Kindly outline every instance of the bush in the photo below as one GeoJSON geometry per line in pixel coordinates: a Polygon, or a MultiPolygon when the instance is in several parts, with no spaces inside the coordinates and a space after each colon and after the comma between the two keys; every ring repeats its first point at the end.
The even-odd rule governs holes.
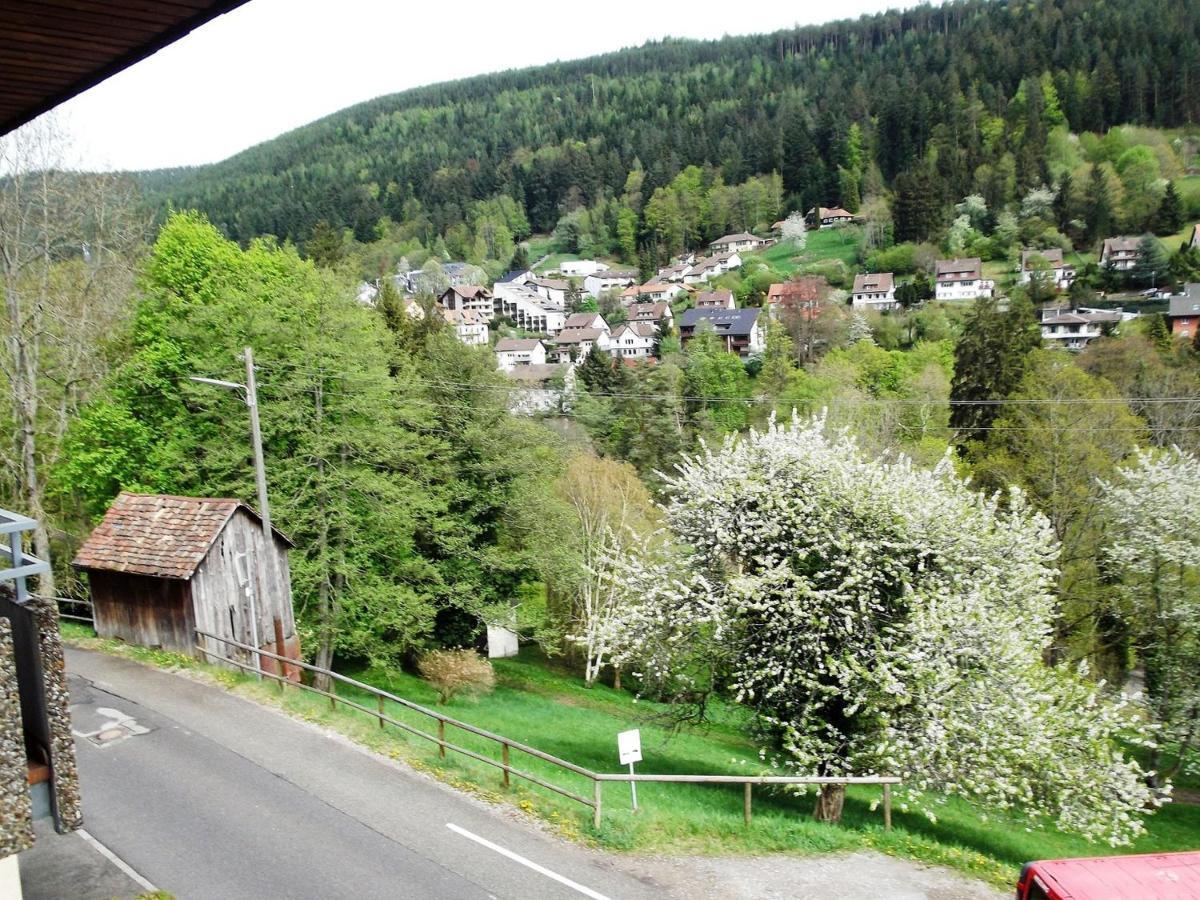
{"type": "Polygon", "coordinates": [[[419,661],[418,668],[422,676],[437,690],[440,704],[445,704],[458,694],[465,694],[477,697],[491,692],[495,685],[495,676],[491,662],[470,649],[436,650],[426,653],[419,661]]]}
{"type": "Polygon", "coordinates": [[[807,265],[801,269],[801,274],[823,276],[833,287],[848,287],[852,280],[849,267],[842,259],[826,259],[807,265]]]}

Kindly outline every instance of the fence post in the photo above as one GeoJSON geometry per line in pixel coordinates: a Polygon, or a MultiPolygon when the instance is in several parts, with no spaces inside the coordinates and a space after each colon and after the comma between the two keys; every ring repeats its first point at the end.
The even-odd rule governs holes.
{"type": "Polygon", "coordinates": [[[382,694],[378,694],[377,697],[378,721],[381,730],[385,729],[385,721],[384,717],[385,713],[385,700],[382,694]]]}
{"type": "Polygon", "coordinates": [[[337,702],[336,693],[336,687],[331,679],[329,686],[329,701],[331,710],[335,711],[337,702]]]}
{"type": "Polygon", "coordinates": [[[744,823],[747,827],[751,824],[752,812],[752,783],[748,781],[744,783],[744,823]]]}
{"type": "Polygon", "coordinates": [[[446,754],[445,737],[445,720],[439,717],[438,722],[438,731],[439,757],[444,759],[446,754]]]}
{"type": "Polygon", "coordinates": [[[593,798],[594,802],[593,811],[593,822],[594,828],[598,830],[601,824],[602,806],[602,782],[598,779],[593,779],[593,798]]]}
{"type": "Polygon", "coordinates": [[[883,807],[885,831],[891,831],[891,786],[888,782],[883,785],[883,807]]]}
{"type": "Polygon", "coordinates": [[[510,787],[510,772],[509,768],[510,762],[510,748],[508,742],[502,742],[503,785],[506,789],[510,787]]]}
{"type": "MultiPolygon", "coordinates": [[[[286,657],[287,653],[284,636],[283,626],[280,617],[277,616],[273,618],[273,627],[275,642],[275,653],[280,657],[286,657]]],[[[287,677],[287,669],[286,664],[281,658],[274,661],[280,676],[279,684],[281,692],[283,691],[287,677]]]]}

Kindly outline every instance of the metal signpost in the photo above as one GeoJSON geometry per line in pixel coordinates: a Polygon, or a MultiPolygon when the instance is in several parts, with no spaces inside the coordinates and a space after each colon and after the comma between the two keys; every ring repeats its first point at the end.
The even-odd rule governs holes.
{"type": "MultiPolygon", "coordinates": [[[[623,765],[628,763],[630,776],[634,775],[634,763],[641,761],[642,757],[640,742],[640,733],[638,729],[618,733],[619,762],[623,765]]],[[[636,813],[638,809],[636,789],[636,782],[631,779],[630,783],[632,804],[632,811],[636,813]]]]}

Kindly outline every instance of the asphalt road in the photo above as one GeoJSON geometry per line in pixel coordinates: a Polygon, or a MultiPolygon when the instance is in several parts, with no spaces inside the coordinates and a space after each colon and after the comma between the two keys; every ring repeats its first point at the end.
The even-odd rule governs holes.
{"type": "Polygon", "coordinates": [[[665,886],[631,875],[611,857],[559,841],[514,818],[307,725],[190,679],[97,653],[67,649],[86,829],[143,877],[181,900],[192,898],[323,898],[635,898],[662,897],[665,886]]]}

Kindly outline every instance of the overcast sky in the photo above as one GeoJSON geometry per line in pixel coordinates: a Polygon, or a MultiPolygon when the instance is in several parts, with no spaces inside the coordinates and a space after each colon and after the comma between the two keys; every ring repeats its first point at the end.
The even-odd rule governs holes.
{"type": "Polygon", "coordinates": [[[702,38],[762,32],[910,4],[875,0],[728,3],[715,0],[613,0],[592,4],[545,0],[508,3],[453,0],[414,3],[373,0],[253,0],[58,108],[57,117],[72,137],[75,162],[83,168],[141,169],[213,162],[354,103],[408,88],[483,73],[593,55],[667,36],[702,38]]]}

